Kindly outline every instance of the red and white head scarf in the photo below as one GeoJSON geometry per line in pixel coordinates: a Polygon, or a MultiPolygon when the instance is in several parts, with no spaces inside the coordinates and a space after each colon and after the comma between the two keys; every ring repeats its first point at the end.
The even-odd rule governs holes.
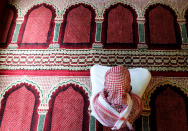
{"type": "Polygon", "coordinates": [[[116,66],[111,68],[106,72],[105,77],[104,87],[103,90],[98,93],[94,96],[94,98],[91,103],[94,112],[93,114],[98,121],[105,126],[110,127],[113,129],[119,129],[126,126],[130,129],[133,129],[132,124],[134,121],[140,114],[142,110],[142,102],[139,96],[135,95],[137,94],[130,93],[131,89],[130,82],[130,75],[128,69],[123,66],[116,66]]]}
{"type": "Polygon", "coordinates": [[[127,104],[127,93],[130,92],[131,88],[130,83],[130,75],[128,69],[123,66],[116,66],[111,68],[106,72],[105,77],[105,79],[103,92],[101,92],[101,94],[106,101],[119,112],[121,112],[122,108],[126,106],[127,104]]]}

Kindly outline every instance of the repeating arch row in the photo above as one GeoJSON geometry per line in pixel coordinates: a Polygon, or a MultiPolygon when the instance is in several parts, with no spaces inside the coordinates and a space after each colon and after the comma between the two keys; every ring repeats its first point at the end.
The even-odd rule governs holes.
{"type": "Polygon", "coordinates": [[[2,91],[2,94],[0,94],[0,99],[3,99],[3,95],[14,87],[17,87],[22,85],[26,85],[30,87],[31,87],[36,90],[36,92],[40,93],[38,94],[40,99],[39,100],[44,104],[48,103],[50,99],[50,98],[53,94],[55,90],[62,86],[71,85],[69,84],[77,85],[82,88],[83,88],[83,91],[89,96],[91,96],[91,90],[89,90],[89,87],[79,81],[72,80],[72,79],[58,83],[56,86],[52,87],[51,88],[48,93],[48,94],[44,94],[44,93],[41,87],[36,83],[27,79],[24,79],[20,81],[16,81],[16,82],[11,84],[6,88],[2,91]],[[43,98],[44,98],[44,95],[46,95],[45,101],[43,98]]]}
{"type": "MultiPolygon", "coordinates": [[[[65,85],[60,86],[52,93],[51,98],[49,102],[49,109],[46,118],[45,122],[44,131],[58,129],[61,125],[61,128],[67,128],[63,126],[70,128],[69,124],[73,124],[76,126],[71,126],[74,130],[81,127],[81,130],[89,130],[89,97],[87,93],[84,88],[78,85],[72,84],[74,83],[70,83],[65,85]],[[58,113],[58,116],[53,114],[58,113]],[[62,117],[62,120],[58,119],[62,117]],[[70,117],[70,119],[66,118],[70,117]]],[[[22,129],[33,130],[37,130],[38,125],[39,113],[39,106],[41,102],[40,99],[39,93],[33,85],[26,83],[19,83],[21,84],[14,85],[5,93],[3,99],[1,100],[0,119],[0,129],[3,130],[22,129]],[[17,124],[18,121],[21,124],[17,124]]]]}
{"type": "Polygon", "coordinates": [[[52,5],[54,7],[58,17],[62,17],[65,13],[66,9],[72,6],[73,5],[80,3],[84,3],[91,6],[91,7],[95,9],[96,16],[100,18],[104,13],[104,11],[112,5],[119,3],[125,4],[130,6],[134,9],[135,9],[137,14],[139,17],[143,17],[145,15],[146,11],[147,8],[152,5],[160,3],[168,6],[173,9],[178,17],[179,18],[184,18],[184,16],[185,12],[188,7],[188,4],[183,5],[183,6],[180,11],[179,9],[178,11],[177,7],[173,3],[169,1],[165,1],[157,0],[148,2],[143,5],[143,8],[140,8],[135,5],[137,4],[135,4],[131,1],[119,0],[121,1],[109,1],[103,5],[102,9],[99,9],[98,5],[96,5],[96,3],[89,2],[84,0],[77,1],[73,1],[64,5],[66,6],[62,8],[64,9],[60,9],[56,4],[58,3],[54,3],[50,1],[45,1],[41,0],[41,1],[32,2],[32,4],[29,4],[25,10],[25,6],[24,9],[24,11],[16,2],[10,1],[9,2],[9,3],[17,8],[19,17],[22,17],[26,15],[29,9],[31,9],[33,6],[42,4],[43,3],[47,3],[45,4],[52,5]]]}
{"type": "MultiPolygon", "coordinates": [[[[15,24],[9,24],[9,28],[8,26],[7,29],[11,35],[8,35],[6,42],[4,41],[1,43],[10,43],[11,36],[12,34],[12,39],[11,43],[17,43],[19,48],[48,48],[50,44],[54,43],[58,43],[61,48],[92,48],[92,44],[96,42],[102,42],[104,45],[104,49],[108,46],[116,48],[121,48],[124,42],[123,48],[127,47],[136,47],[139,42],[140,31],[138,31],[138,16],[135,9],[130,5],[122,4],[121,2],[111,6],[104,11],[104,20],[100,20],[95,23],[96,15],[95,10],[92,6],[81,3],[72,6],[67,9],[63,20],[56,19],[56,13],[54,7],[45,3],[38,5],[33,6],[27,13],[23,21],[18,25],[20,29],[14,28],[15,24]],[[99,21],[103,22],[102,23],[102,28],[99,32],[98,29],[99,21]],[[98,33],[102,33],[101,38],[97,37],[98,33]],[[128,17],[120,17],[123,15],[128,17]],[[115,16],[120,16],[114,19],[115,16]],[[95,40],[99,38],[99,41],[95,40]],[[114,12],[114,7],[116,9],[114,12]],[[16,31],[12,29],[17,29],[16,31]],[[115,12],[116,14],[111,13],[115,12]],[[112,46],[109,44],[113,44],[112,46]]],[[[177,21],[177,16],[175,11],[171,8],[163,4],[158,3],[150,6],[146,9],[145,18],[145,28],[146,32],[145,36],[146,40],[146,44],[151,45],[155,44],[158,46],[160,43],[163,47],[166,43],[168,48],[169,44],[179,49],[182,41],[180,29],[179,25],[177,21]],[[168,29],[164,32],[159,28],[157,26],[161,25],[161,21],[157,20],[158,14],[155,13],[155,15],[153,18],[150,12],[155,9],[156,8],[166,14],[171,20],[167,23],[168,19],[164,17],[166,24],[162,22],[163,27],[168,29]],[[162,38],[158,40],[162,32],[162,38]],[[152,18],[154,19],[152,23],[150,22],[152,18]],[[151,24],[155,24],[152,28],[151,24]],[[162,7],[162,9],[159,8],[162,7]],[[151,30],[154,29],[154,31],[151,30]],[[154,36],[154,38],[151,37],[154,36]]],[[[17,21],[14,16],[9,22],[15,23],[16,20],[19,24],[19,17],[17,21]]],[[[17,16],[17,11],[14,11],[15,15],[17,16]]],[[[187,19],[185,14],[185,20],[187,19]]]]}

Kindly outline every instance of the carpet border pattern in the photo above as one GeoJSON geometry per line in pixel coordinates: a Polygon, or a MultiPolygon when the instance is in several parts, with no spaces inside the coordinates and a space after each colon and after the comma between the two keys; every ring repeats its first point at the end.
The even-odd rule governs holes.
{"type": "Polygon", "coordinates": [[[63,50],[59,49],[53,50],[36,50],[0,50],[0,69],[3,70],[20,70],[18,69],[25,70],[71,70],[73,71],[88,70],[95,64],[105,65],[106,66],[123,65],[129,68],[133,68],[140,67],[149,69],[151,71],[173,71],[177,72],[180,71],[184,72],[188,71],[188,52],[180,50],[167,50],[169,51],[163,50],[63,50]]]}

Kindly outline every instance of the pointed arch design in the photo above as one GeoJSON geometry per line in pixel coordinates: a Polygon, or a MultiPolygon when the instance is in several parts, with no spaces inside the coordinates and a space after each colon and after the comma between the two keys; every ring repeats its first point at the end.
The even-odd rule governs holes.
{"type": "Polygon", "coordinates": [[[7,4],[2,21],[0,24],[0,48],[6,48],[11,41],[13,36],[15,27],[16,27],[16,19],[18,16],[18,12],[15,6],[8,4],[7,4]]]}
{"type": "Polygon", "coordinates": [[[175,13],[175,16],[176,14],[177,18],[180,18],[181,17],[180,13],[175,6],[171,4],[172,3],[168,1],[154,0],[156,1],[151,1],[146,4],[143,9],[141,15],[142,13],[143,18],[147,12],[148,8],[154,5],[161,4],[161,5],[165,5],[172,9],[175,13]]]}
{"type": "Polygon", "coordinates": [[[178,25],[177,20],[177,16],[174,10],[169,7],[169,6],[162,4],[161,4],[157,3],[159,4],[150,5],[147,9],[145,13],[145,17],[146,21],[145,25],[146,37],[146,41],[149,47],[149,48],[162,49],[177,49],[181,48],[181,43],[182,43],[181,39],[179,23],[178,25]],[[157,18],[161,17],[160,18],[160,19],[157,18]]]}
{"type": "Polygon", "coordinates": [[[138,25],[136,20],[137,18],[137,13],[132,6],[120,3],[116,3],[118,4],[111,5],[108,9],[105,10],[104,15],[104,19],[102,33],[102,41],[104,44],[104,48],[109,48],[107,49],[114,48],[119,48],[117,49],[126,48],[136,48],[138,41],[138,25]]]}
{"type": "Polygon", "coordinates": [[[18,42],[19,48],[26,48],[31,49],[29,48],[43,49],[48,48],[49,44],[52,42],[53,36],[53,32],[55,25],[55,24],[54,20],[56,15],[55,10],[53,7],[53,6],[43,3],[43,4],[36,5],[31,8],[27,13],[25,16],[24,21],[20,29],[19,35],[18,38],[18,42]],[[32,32],[32,38],[30,35],[32,32]]]}
{"type": "Polygon", "coordinates": [[[86,92],[86,95],[87,93],[90,98],[91,94],[91,90],[89,90],[89,87],[79,81],[76,81],[72,79],[69,80],[61,82],[58,84],[53,88],[49,91],[48,96],[46,101],[49,102],[50,96],[52,96],[53,93],[58,87],[66,85],[71,84],[77,85],[83,88],[84,92],[86,92]]]}
{"type": "Polygon", "coordinates": [[[1,102],[0,119],[0,129],[3,130],[21,130],[19,129],[27,130],[31,130],[36,131],[37,129],[38,120],[39,116],[37,110],[39,106],[40,102],[39,97],[39,93],[35,88],[33,85],[26,83],[19,83],[21,84],[14,85],[6,92],[1,102]]]}
{"type": "Polygon", "coordinates": [[[80,130],[85,131],[89,130],[89,116],[88,112],[89,102],[89,98],[87,94],[83,89],[83,88],[78,85],[77,85],[70,83],[69,84],[61,86],[59,86],[53,94],[52,93],[51,99],[49,102],[49,108],[48,112],[46,116],[45,122],[44,131],[47,131],[61,129],[68,130],[66,129],[73,130],[80,130]],[[70,129],[70,127],[72,128],[74,129],[70,129]],[[58,115],[55,114],[58,113],[58,115]],[[72,124],[72,126],[69,125],[72,124]]]}
{"type": "Polygon", "coordinates": [[[95,27],[95,15],[96,17],[95,10],[89,5],[87,5],[83,3],[78,3],[80,4],[73,5],[67,9],[64,15],[64,20],[62,24],[61,25],[59,37],[60,48],[66,48],[70,49],[70,48],[74,49],[85,48],[85,49],[93,47],[92,46],[93,41],[94,43],[95,27]]]}
{"type": "Polygon", "coordinates": [[[27,85],[32,85],[34,87],[36,87],[34,88],[38,91],[36,92],[39,92],[39,100],[41,103],[45,103],[43,99],[44,95],[43,97],[43,91],[38,84],[26,78],[23,79],[10,84],[9,86],[4,89],[0,95],[0,99],[3,99],[3,95],[14,86],[16,85],[20,85],[22,83],[27,83],[27,85]]]}
{"type": "Polygon", "coordinates": [[[126,5],[130,6],[133,10],[135,10],[137,16],[140,17],[141,17],[141,12],[139,8],[138,8],[132,3],[128,1],[121,0],[119,1],[111,1],[107,4],[105,6],[102,10],[102,15],[104,15],[107,9],[108,10],[111,6],[119,4],[126,5]]]}
{"type": "Polygon", "coordinates": [[[71,1],[71,3],[66,3],[69,4],[65,7],[64,8],[62,12],[60,13],[59,14],[60,17],[64,17],[66,14],[68,10],[66,10],[76,5],[80,4],[84,4],[90,6],[90,8],[92,8],[95,12],[96,16],[100,15],[99,14],[98,8],[97,8],[95,4],[88,1],[80,0],[78,1],[71,1]]]}
{"type": "Polygon", "coordinates": [[[186,130],[188,129],[187,124],[188,114],[187,109],[188,111],[188,104],[187,106],[188,100],[188,98],[186,94],[182,91],[181,91],[179,87],[171,85],[172,84],[165,84],[157,87],[155,91],[152,93],[150,103],[151,111],[150,120],[151,118],[150,127],[151,125],[150,129],[153,130],[157,129],[158,130],[164,130],[162,129],[171,130],[186,130]]]}
{"type": "Polygon", "coordinates": [[[149,89],[148,91],[147,89],[142,98],[144,105],[144,110],[150,110],[150,107],[149,102],[150,104],[152,94],[160,87],[167,85],[170,85],[177,88],[182,91],[185,95],[186,96],[188,97],[188,90],[187,88],[180,85],[174,82],[168,80],[164,80],[166,81],[163,81],[155,85],[150,88],[149,89]]]}
{"type": "Polygon", "coordinates": [[[29,10],[33,8],[33,7],[38,5],[45,4],[50,6],[53,7],[54,10],[57,14],[59,11],[57,7],[53,2],[49,1],[32,1],[32,3],[30,3],[26,6],[24,6],[24,10],[22,6],[20,6],[18,2],[14,1],[8,1],[8,3],[14,6],[15,6],[18,11],[18,17],[22,18],[27,14],[29,10]]]}

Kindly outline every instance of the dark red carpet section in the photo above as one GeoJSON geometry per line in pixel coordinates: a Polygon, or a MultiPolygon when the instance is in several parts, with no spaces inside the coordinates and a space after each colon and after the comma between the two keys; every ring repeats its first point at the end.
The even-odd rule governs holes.
{"type": "Polygon", "coordinates": [[[54,92],[49,103],[49,110],[46,117],[44,131],[87,131],[89,128],[89,117],[88,113],[89,99],[83,88],[73,84],[69,84],[60,87],[54,92]]]}
{"type": "Polygon", "coordinates": [[[11,131],[15,130],[16,131],[23,130],[27,131],[31,130],[35,131],[37,129],[38,119],[37,109],[39,105],[39,94],[35,89],[34,87],[25,83],[22,83],[22,84],[14,86],[9,90],[5,93],[4,97],[1,103],[0,122],[0,130],[3,131],[11,131]]]}
{"type": "Polygon", "coordinates": [[[162,89],[158,89],[154,94],[152,97],[151,106],[152,111],[151,116],[151,130],[154,131],[187,131],[188,129],[188,116],[187,112],[188,106],[188,100],[185,94],[184,94],[175,87],[169,86],[171,85],[167,85],[159,88],[161,88],[162,89]]]}
{"type": "Polygon", "coordinates": [[[157,7],[150,11],[149,16],[150,33],[151,33],[150,37],[151,43],[153,43],[158,44],[156,43],[162,44],[166,44],[171,43],[175,44],[176,43],[176,39],[174,25],[174,20],[173,16],[170,11],[160,6],[157,7]]]}
{"type": "Polygon", "coordinates": [[[104,44],[104,48],[122,48],[134,46],[136,45],[138,35],[137,28],[138,30],[136,20],[137,16],[135,10],[133,9],[129,6],[121,4],[117,4],[110,7],[105,11],[104,18],[105,18],[103,24],[103,34],[102,38],[105,45],[104,44]]]}
{"type": "Polygon", "coordinates": [[[91,16],[91,12],[86,8],[82,6],[80,6],[72,10],[68,13],[67,20],[66,29],[65,31],[63,43],[89,43],[90,41],[90,30],[91,16]]]}
{"type": "Polygon", "coordinates": [[[95,12],[93,8],[87,5],[83,4],[79,4],[73,6],[68,9],[67,10],[64,16],[64,21],[61,26],[60,34],[60,38],[59,38],[61,43],[61,47],[66,48],[90,48],[92,47],[92,43],[94,39],[95,35],[94,37],[95,19],[95,12]]]}
{"type": "Polygon", "coordinates": [[[1,0],[0,4],[1,2],[0,7],[0,19],[2,19],[4,14],[4,11],[2,11],[6,8],[6,4],[9,2],[6,0],[1,0]]]}
{"type": "Polygon", "coordinates": [[[108,15],[108,22],[107,39],[107,43],[133,43],[133,32],[132,30],[133,16],[131,12],[129,9],[122,7],[124,6],[118,5],[116,8],[111,10],[108,15]]]}
{"type": "Polygon", "coordinates": [[[0,48],[4,48],[8,46],[9,45],[7,44],[11,42],[15,27],[16,24],[17,12],[15,8],[15,7],[9,5],[8,4],[5,8],[3,16],[3,19],[0,20],[0,48]]]}
{"type": "Polygon", "coordinates": [[[161,48],[161,46],[164,47],[168,48],[173,47],[171,48],[176,47],[176,48],[180,46],[181,42],[179,26],[177,22],[177,17],[172,9],[167,6],[159,4],[157,4],[149,7],[146,11],[146,16],[145,14],[146,20],[146,26],[145,24],[146,32],[146,40],[149,46],[152,47],[161,48]]]}
{"type": "Polygon", "coordinates": [[[7,39],[9,28],[10,30],[11,23],[13,19],[14,15],[14,11],[8,8],[7,8],[6,12],[4,13],[6,13],[4,17],[2,26],[1,27],[1,31],[5,31],[0,33],[2,34],[0,36],[1,37],[0,40],[1,43],[5,43],[7,39]]]}
{"type": "Polygon", "coordinates": [[[55,13],[54,8],[45,4],[42,4],[40,5],[35,6],[29,10],[25,17],[25,20],[22,25],[20,31],[18,39],[18,43],[20,43],[20,48],[47,48],[49,43],[51,42],[52,34],[53,33],[52,29],[54,29],[54,23],[55,13]]]}
{"type": "Polygon", "coordinates": [[[188,9],[187,9],[185,14],[186,24],[187,38],[188,36],[188,9]]]}

